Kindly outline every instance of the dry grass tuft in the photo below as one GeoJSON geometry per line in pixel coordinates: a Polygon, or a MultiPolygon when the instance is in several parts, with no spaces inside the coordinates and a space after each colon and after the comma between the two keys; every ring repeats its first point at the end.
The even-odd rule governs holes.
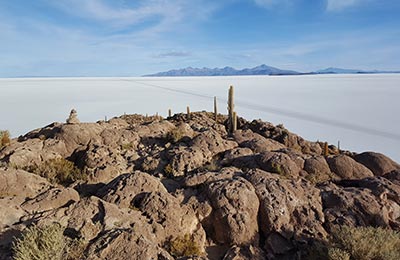
{"type": "Polygon", "coordinates": [[[83,174],[81,170],[76,167],[73,162],[71,162],[63,158],[57,158],[55,159],[51,159],[40,164],[31,166],[24,168],[28,171],[39,175],[43,177],[48,179],[50,182],[60,184],[67,185],[72,183],[78,180],[86,180],[87,176],[83,174]]]}

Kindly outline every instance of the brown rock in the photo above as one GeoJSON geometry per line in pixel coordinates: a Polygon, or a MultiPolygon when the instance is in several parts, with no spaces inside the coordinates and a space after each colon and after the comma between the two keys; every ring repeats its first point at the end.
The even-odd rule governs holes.
{"type": "Polygon", "coordinates": [[[258,153],[270,151],[273,151],[285,148],[286,147],[282,144],[272,139],[266,138],[256,133],[254,133],[250,130],[239,130],[234,133],[234,137],[241,147],[245,147],[250,148],[253,152],[258,153]]]}
{"type": "Polygon", "coordinates": [[[322,210],[322,204],[319,196],[320,192],[308,182],[301,180],[297,181],[293,180],[284,179],[277,175],[259,170],[252,170],[246,175],[248,179],[254,186],[260,202],[260,211],[259,216],[260,224],[260,228],[264,233],[266,240],[265,250],[272,255],[285,255],[296,249],[299,242],[303,243],[315,239],[322,239],[326,237],[326,233],[322,225],[324,222],[324,216],[322,210]]]}
{"type": "Polygon", "coordinates": [[[250,245],[248,246],[244,246],[240,247],[236,246],[231,247],[225,255],[223,259],[224,260],[254,260],[252,259],[262,260],[267,259],[267,257],[263,250],[257,247],[250,245]]]}
{"type": "Polygon", "coordinates": [[[30,213],[46,211],[59,208],[67,205],[71,203],[79,201],[80,199],[78,192],[71,188],[52,188],[37,196],[23,203],[21,206],[23,209],[30,213]]]}
{"type": "Polygon", "coordinates": [[[152,192],[145,195],[143,199],[138,204],[138,206],[143,215],[147,217],[150,221],[150,223],[154,223],[158,226],[155,230],[156,237],[160,244],[164,243],[169,239],[176,238],[185,235],[191,235],[194,241],[203,253],[206,237],[205,232],[191,207],[186,205],[181,205],[178,199],[167,193],[156,192],[152,192]]]}
{"type": "Polygon", "coordinates": [[[261,154],[257,159],[259,165],[261,169],[267,171],[279,174],[279,175],[284,176],[288,178],[298,178],[300,173],[301,169],[287,154],[280,152],[266,152],[261,154]]]}
{"type": "Polygon", "coordinates": [[[169,164],[172,170],[171,174],[175,176],[181,176],[188,172],[198,168],[204,165],[212,160],[214,156],[221,153],[231,149],[237,147],[237,143],[236,142],[224,140],[216,131],[212,130],[207,131],[203,132],[196,136],[188,147],[179,146],[175,148],[170,151],[170,156],[172,157],[169,164]]]}
{"type": "Polygon", "coordinates": [[[233,179],[227,180],[223,180],[211,183],[207,187],[207,193],[212,206],[213,210],[209,220],[209,224],[212,231],[214,241],[220,244],[233,245],[233,244],[244,245],[258,242],[258,230],[257,217],[259,205],[258,198],[252,185],[247,181],[240,177],[234,177],[233,179]]]}
{"type": "Polygon", "coordinates": [[[25,198],[30,197],[34,197],[39,194],[51,187],[51,185],[46,179],[39,176],[22,170],[8,169],[0,169],[0,197],[7,197],[16,196],[25,198]]]}
{"type": "Polygon", "coordinates": [[[6,227],[11,226],[16,223],[19,222],[22,216],[26,215],[26,212],[22,209],[20,205],[24,202],[25,198],[21,197],[0,197],[0,233],[6,227]]]}
{"type": "Polygon", "coordinates": [[[97,239],[91,244],[87,250],[87,260],[100,260],[104,259],[111,260],[129,259],[136,260],[148,259],[167,260],[171,260],[175,259],[155,243],[142,234],[138,233],[135,229],[123,230],[116,229],[108,232],[97,239]]]}
{"type": "Polygon", "coordinates": [[[238,176],[243,174],[243,172],[237,168],[233,167],[224,167],[226,168],[222,168],[219,172],[202,172],[189,175],[185,177],[183,182],[186,187],[192,187],[200,185],[202,185],[221,180],[229,180],[233,178],[234,176],[238,176]]]}
{"type": "Polygon", "coordinates": [[[105,200],[109,202],[125,208],[134,207],[135,203],[135,199],[142,198],[146,193],[155,192],[167,193],[167,191],[161,182],[156,178],[146,173],[138,171],[136,171],[130,174],[124,174],[119,176],[109,183],[99,191],[97,195],[105,200]]]}
{"type": "Polygon", "coordinates": [[[329,157],[328,156],[327,161],[332,172],[336,174],[338,176],[343,179],[361,179],[366,177],[370,177],[374,176],[372,172],[366,167],[352,159],[351,157],[344,155],[336,155],[338,156],[329,157]]]}
{"type": "Polygon", "coordinates": [[[312,156],[314,157],[307,158],[305,161],[304,165],[304,169],[308,174],[308,176],[306,176],[306,180],[307,179],[314,183],[318,183],[326,181],[333,179],[338,179],[338,177],[333,174],[330,169],[328,164],[323,156],[312,156]]]}
{"type": "Polygon", "coordinates": [[[395,170],[400,170],[400,165],[395,162],[389,158],[382,154],[373,152],[363,152],[365,153],[358,154],[354,156],[354,159],[358,162],[362,164],[371,170],[375,176],[382,176],[385,174],[395,170]]]}

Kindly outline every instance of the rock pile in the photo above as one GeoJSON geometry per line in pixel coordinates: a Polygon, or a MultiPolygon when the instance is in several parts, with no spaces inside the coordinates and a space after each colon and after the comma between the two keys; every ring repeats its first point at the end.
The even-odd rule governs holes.
{"type": "Polygon", "coordinates": [[[345,225],[354,227],[367,226],[380,227],[400,231],[400,165],[382,154],[370,152],[358,154],[330,149],[331,155],[323,156],[322,143],[307,141],[284,128],[257,120],[250,122],[239,118],[238,130],[232,135],[227,134],[227,117],[219,115],[216,123],[213,114],[204,112],[191,114],[190,120],[183,114],[177,114],[165,120],[137,115],[127,115],[96,123],[80,123],[74,109],[65,124],[54,123],[14,140],[0,151],[0,259],[13,259],[12,243],[31,225],[46,226],[57,221],[64,229],[64,236],[84,242],[79,259],[306,259],[314,245],[328,240],[331,232],[336,226],[345,225]],[[61,182],[66,175],[72,182],[61,182]]]}

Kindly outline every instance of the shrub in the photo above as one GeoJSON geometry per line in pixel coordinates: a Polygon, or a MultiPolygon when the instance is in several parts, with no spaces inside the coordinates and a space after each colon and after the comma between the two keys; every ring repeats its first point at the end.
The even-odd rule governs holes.
{"type": "Polygon", "coordinates": [[[14,260],[40,260],[55,259],[53,260],[63,259],[63,256],[66,245],[65,239],[63,235],[63,228],[58,224],[56,223],[43,228],[39,228],[38,226],[33,226],[26,230],[23,234],[21,238],[15,240],[13,244],[14,260]]]}
{"type": "Polygon", "coordinates": [[[332,231],[332,247],[335,247],[345,251],[350,255],[351,259],[359,260],[395,260],[400,259],[400,234],[395,231],[387,229],[370,227],[356,227],[342,226],[332,231]]]}
{"type": "Polygon", "coordinates": [[[191,235],[187,234],[186,234],[182,237],[178,237],[169,241],[167,245],[168,249],[168,250],[173,256],[177,257],[201,255],[201,252],[199,247],[196,243],[191,235]]]}
{"type": "Polygon", "coordinates": [[[329,248],[327,254],[328,252],[328,259],[331,260],[350,260],[350,256],[349,253],[339,248],[329,248]]]}
{"type": "Polygon", "coordinates": [[[167,164],[164,169],[164,172],[166,175],[171,177],[174,176],[174,170],[172,165],[171,164],[167,164]]]}
{"type": "Polygon", "coordinates": [[[10,139],[10,135],[9,131],[5,130],[0,130],[0,149],[9,144],[10,144],[11,140],[10,139]]]}
{"type": "Polygon", "coordinates": [[[185,135],[184,131],[180,128],[178,127],[171,130],[171,131],[166,134],[165,139],[170,142],[173,143],[178,143],[185,135]]]}
{"type": "Polygon", "coordinates": [[[54,223],[45,227],[33,226],[24,231],[22,237],[14,241],[12,248],[14,255],[13,260],[46,260],[50,259],[55,260],[69,260],[82,259],[83,253],[87,245],[86,241],[82,239],[71,239],[64,236],[64,229],[59,223],[54,223]]]}
{"type": "Polygon", "coordinates": [[[41,164],[37,165],[29,166],[24,169],[28,171],[39,175],[43,177],[48,179],[50,182],[55,183],[66,185],[78,180],[86,180],[87,176],[83,174],[81,170],[76,167],[73,163],[63,158],[57,158],[55,159],[51,159],[47,161],[42,162],[41,164]]]}

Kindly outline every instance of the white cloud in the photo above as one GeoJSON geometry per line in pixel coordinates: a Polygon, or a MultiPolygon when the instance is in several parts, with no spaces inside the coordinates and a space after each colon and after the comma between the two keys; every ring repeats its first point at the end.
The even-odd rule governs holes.
{"type": "Polygon", "coordinates": [[[327,0],[327,10],[330,11],[339,11],[344,9],[361,3],[363,1],[359,0],[327,0]]]}

